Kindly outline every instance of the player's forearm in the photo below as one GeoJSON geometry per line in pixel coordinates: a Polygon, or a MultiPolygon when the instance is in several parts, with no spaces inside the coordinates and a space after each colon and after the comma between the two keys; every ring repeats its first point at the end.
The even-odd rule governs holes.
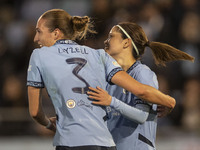
{"type": "Polygon", "coordinates": [[[174,108],[176,103],[175,99],[170,96],[165,94],[154,88],[150,86],[147,86],[144,88],[148,89],[144,91],[143,96],[140,96],[142,99],[147,101],[151,103],[157,104],[165,106],[169,108],[174,108]]]}
{"type": "Polygon", "coordinates": [[[49,121],[48,117],[45,115],[43,111],[37,113],[36,114],[32,114],[30,113],[31,116],[35,121],[44,126],[47,126],[49,121]]]}
{"type": "Polygon", "coordinates": [[[29,112],[31,117],[36,121],[42,125],[46,126],[48,124],[49,120],[46,116],[43,110],[42,103],[42,98],[41,96],[42,90],[41,88],[37,88],[29,86],[28,87],[28,91],[29,107],[29,112]]]}
{"type": "Polygon", "coordinates": [[[126,118],[132,121],[136,122],[140,124],[144,123],[147,119],[149,114],[149,108],[145,107],[143,108],[147,111],[144,111],[140,109],[138,109],[129,105],[128,105],[125,103],[119,100],[114,97],[112,97],[112,100],[110,106],[114,108],[115,110],[119,111],[121,115],[122,115],[126,118]]]}
{"type": "MultiPolygon", "coordinates": [[[[165,106],[169,108],[174,108],[176,103],[175,99],[169,96],[150,86],[142,84],[140,90],[141,91],[136,94],[135,95],[140,98],[148,102],[155,104],[157,104],[165,106]]],[[[133,91],[129,91],[132,92],[134,95],[133,91]]]]}
{"type": "Polygon", "coordinates": [[[158,90],[150,86],[142,84],[137,81],[130,76],[125,72],[123,71],[119,71],[121,72],[116,73],[111,80],[113,83],[117,85],[122,87],[135,95],[140,98],[151,103],[153,103],[165,106],[170,108],[174,108],[176,101],[175,103],[175,99],[169,96],[164,94],[158,90]]]}

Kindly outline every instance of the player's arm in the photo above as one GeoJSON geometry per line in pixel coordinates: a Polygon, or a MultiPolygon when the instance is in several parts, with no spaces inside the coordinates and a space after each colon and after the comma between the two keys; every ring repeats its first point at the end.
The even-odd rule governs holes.
{"type": "Polygon", "coordinates": [[[124,116],[125,117],[130,120],[141,124],[145,122],[147,120],[149,113],[150,107],[147,105],[140,105],[140,109],[133,107],[121,101],[114,97],[112,97],[104,90],[99,87],[95,88],[89,87],[90,90],[92,90],[86,93],[89,94],[89,98],[95,99],[96,101],[91,102],[94,104],[106,106],[110,106],[116,110],[120,112],[120,114],[124,116]]]}
{"type": "Polygon", "coordinates": [[[29,108],[29,112],[31,116],[35,121],[44,126],[45,126],[49,129],[55,131],[55,125],[52,120],[53,119],[49,119],[45,114],[43,110],[42,103],[42,99],[41,95],[42,91],[42,88],[38,88],[30,86],[28,86],[28,92],[29,108]]]}
{"type": "Polygon", "coordinates": [[[138,97],[148,102],[165,106],[170,108],[174,108],[176,103],[175,99],[171,97],[168,95],[166,95],[158,90],[150,86],[142,84],[134,79],[124,71],[119,71],[112,77],[111,82],[129,91],[138,97]]]}

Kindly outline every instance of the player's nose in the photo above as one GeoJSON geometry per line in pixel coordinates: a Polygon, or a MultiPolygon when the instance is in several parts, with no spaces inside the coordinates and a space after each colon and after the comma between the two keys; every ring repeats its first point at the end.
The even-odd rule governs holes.
{"type": "Polygon", "coordinates": [[[34,38],[34,42],[37,43],[38,42],[38,38],[37,33],[34,38]]]}

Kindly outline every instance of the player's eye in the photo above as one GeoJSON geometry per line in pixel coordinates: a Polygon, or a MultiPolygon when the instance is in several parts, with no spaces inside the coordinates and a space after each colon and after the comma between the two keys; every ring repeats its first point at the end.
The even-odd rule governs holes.
{"type": "Polygon", "coordinates": [[[36,33],[40,33],[42,32],[38,29],[36,29],[36,33]]]}
{"type": "Polygon", "coordinates": [[[109,34],[108,39],[112,38],[113,36],[109,34]]]}

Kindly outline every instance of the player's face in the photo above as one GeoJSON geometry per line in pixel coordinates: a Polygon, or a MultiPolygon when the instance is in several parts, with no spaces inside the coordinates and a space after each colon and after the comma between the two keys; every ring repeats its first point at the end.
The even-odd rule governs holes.
{"type": "Polygon", "coordinates": [[[39,18],[36,26],[36,34],[34,38],[34,42],[35,42],[41,47],[46,46],[48,47],[53,45],[56,41],[54,39],[54,32],[50,32],[49,30],[50,29],[45,26],[46,20],[44,19],[39,18]]]}
{"type": "Polygon", "coordinates": [[[105,48],[104,48],[107,53],[114,57],[121,53],[123,49],[123,40],[121,34],[121,33],[116,30],[118,28],[114,26],[111,30],[108,36],[108,39],[104,41],[105,48]]]}

